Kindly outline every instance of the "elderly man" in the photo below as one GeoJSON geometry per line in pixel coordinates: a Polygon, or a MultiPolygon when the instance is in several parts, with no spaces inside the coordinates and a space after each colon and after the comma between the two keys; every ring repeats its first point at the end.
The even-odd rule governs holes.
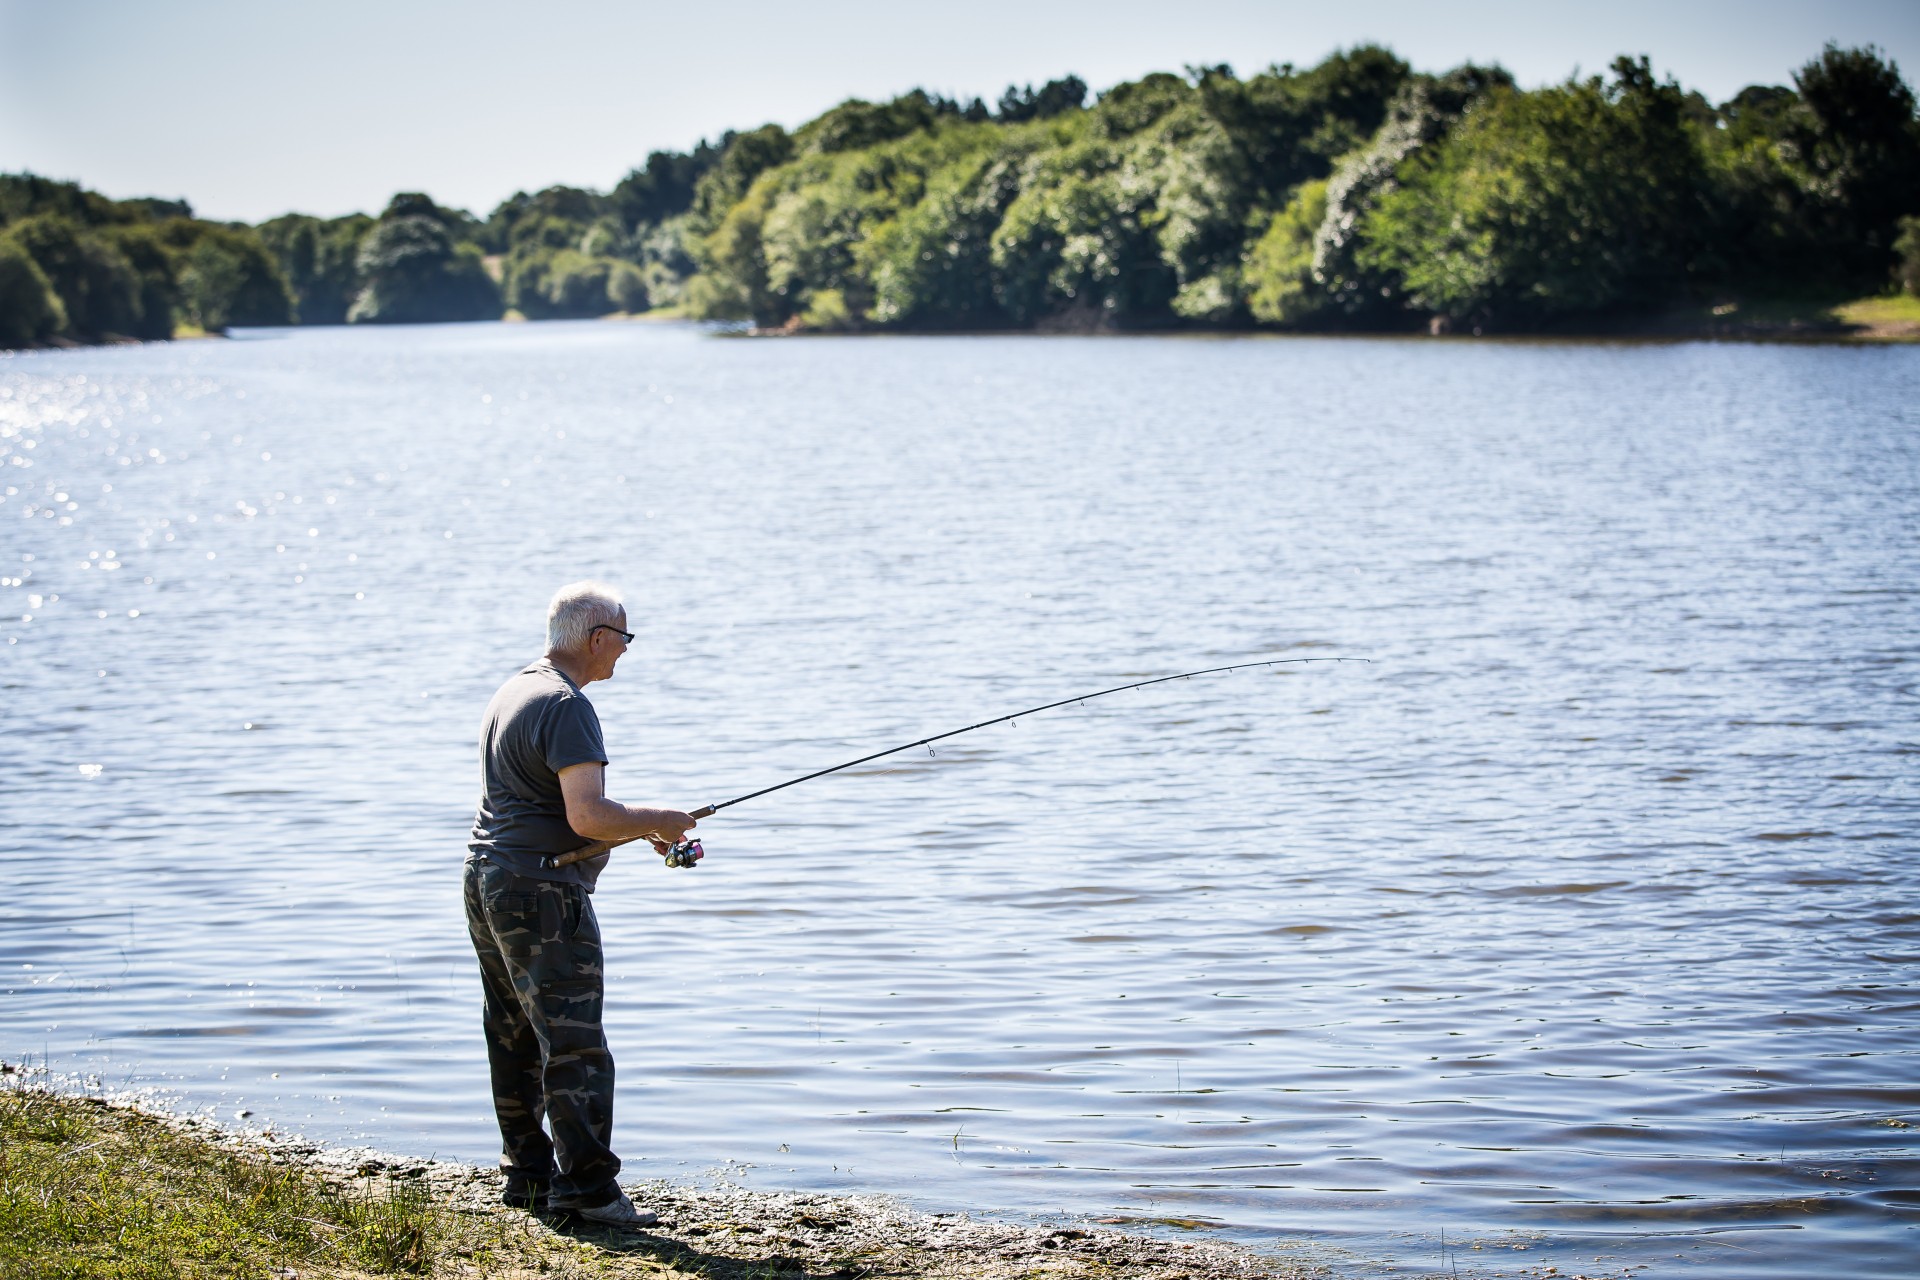
{"type": "Polygon", "coordinates": [[[602,1028],[603,972],[600,938],[589,896],[605,857],[556,868],[549,859],[592,842],[647,838],[661,851],[695,825],[692,816],[674,809],[629,807],[604,795],[606,752],[597,715],[581,689],[610,677],[633,638],[618,593],[596,582],[563,586],[549,606],[547,652],[502,685],[486,709],[480,744],[483,790],[465,867],[465,909],[483,980],[485,1028],[495,1108],[502,1135],[506,1203],[624,1228],[651,1225],[657,1216],[636,1209],[616,1182],[621,1163],[610,1148],[615,1069],[602,1028]]]}

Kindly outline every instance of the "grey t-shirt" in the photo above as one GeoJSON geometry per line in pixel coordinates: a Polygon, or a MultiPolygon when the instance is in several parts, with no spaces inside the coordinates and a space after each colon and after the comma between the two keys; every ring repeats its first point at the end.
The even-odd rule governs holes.
{"type": "Polygon", "coordinates": [[[601,728],[594,708],[575,683],[544,657],[506,681],[487,706],[480,739],[483,792],[473,827],[468,862],[484,858],[520,875],[538,879],[583,884],[590,892],[605,861],[604,857],[555,869],[543,865],[544,857],[568,852],[590,842],[569,827],[558,772],[574,764],[607,762],[601,728]]]}

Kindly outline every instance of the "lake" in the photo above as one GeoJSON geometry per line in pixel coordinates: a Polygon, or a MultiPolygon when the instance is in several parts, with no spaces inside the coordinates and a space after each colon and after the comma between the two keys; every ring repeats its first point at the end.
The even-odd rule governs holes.
{"type": "Polygon", "coordinates": [[[238,1124],[488,1163],[497,1153],[458,881],[478,786],[476,729],[492,689],[542,648],[544,603],[559,583],[595,575],[623,587],[639,638],[612,682],[594,685],[617,798],[692,807],[990,716],[1134,680],[1259,658],[1370,657],[1173,682],[1028,717],[739,805],[701,824],[708,858],[689,872],[624,849],[599,883],[626,1174],[764,1187],[897,1192],[929,1210],[1087,1215],[1293,1250],[1355,1275],[1393,1264],[1487,1276],[1524,1268],[1721,1277],[1910,1276],[1920,1241],[1920,348],[1286,338],[734,338],[674,324],[585,323],[241,332],[232,340],[0,356],[1,1056],[238,1124]]]}

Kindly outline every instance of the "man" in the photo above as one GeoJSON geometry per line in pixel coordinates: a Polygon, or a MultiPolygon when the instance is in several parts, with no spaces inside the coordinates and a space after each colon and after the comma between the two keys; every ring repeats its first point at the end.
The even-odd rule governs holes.
{"type": "Polygon", "coordinates": [[[605,857],[556,869],[547,860],[591,842],[646,838],[663,851],[696,824],[685,811],[623,805],[604,795],[606,755],[597,714],[581,689],[610,677],[633,638],[618,593],[598,582],[561,587],[548,608],[548,651],[501,686],[486,710],[480,744],[483,790],[465,868],[465,909],[483,980],[485,1029],[495,1109],[502,1134],[506,1204],[622,1227],[651,1226],[657,1215],[637,1210],[616,1183],[621,1164],[610,1148],[615,1069],[602,1028],[603,970],[600,937],[589,897],[605,857]]]}

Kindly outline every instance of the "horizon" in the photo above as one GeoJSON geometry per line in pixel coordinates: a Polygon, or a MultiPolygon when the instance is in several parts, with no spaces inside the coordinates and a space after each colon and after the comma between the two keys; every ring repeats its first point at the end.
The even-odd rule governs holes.
{"type": "Polygon", "coordinates": [[[1879,46],[1910,82],[1920,59],[1920,7],[1882,0],[1657,6],[1642,0],[1540,20],[1536,10],[1503,1],[1440,16],[1399,0],[1349,15],[1256,0],[1204,0],[1172,18],[1143,4],[1022,6],[991,0],[950,31],[865,0],[844,0],[802,13],[762,4],[744,18],[579,0],[542,14],[534,41],[513,42],[520,15],[503,5],[414,5],[398,13],[358,0],[257,11],[229,0],[204,0],[159,12],[117,1],[53,8],[0,0],[0,170],[73,181],[113,198],[186,199],[202,218],[253,223],[286,213],[378,213],[396,191],[419,191],[481,217],[515,193],[559,185],[606,191],[654,150],[679,150],[772,121],[790,129],[853,97],[880,102],[917,87],[962,101],[1077,73],[1095,94],[1148,73],[1226,62],[1244,77],[1279,62],[1309,68],[1337,50],[1377,42],[1421,71],[1440,72],[1466,61],[1500,64],[1526,88],[1604,72],[1614,56],[1648,54],[1657,73],[1720,103],[1749,84],[1783,84],[1827,43],[1879,46]],[[298,45],[305,56],[290,62],[273,51],[298,45]],[[218,110],[227,100],[248,103],[244,113],[218,110]]]}

